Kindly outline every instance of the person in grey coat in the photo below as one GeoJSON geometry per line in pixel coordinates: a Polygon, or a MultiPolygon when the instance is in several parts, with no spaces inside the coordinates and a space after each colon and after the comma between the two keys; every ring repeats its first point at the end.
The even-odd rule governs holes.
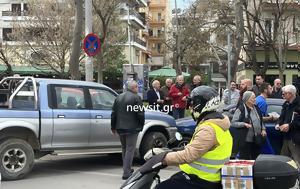
{"type": "Polygon", "coordinates": [[[234,146],[239,145],[240,159],[251,159],[255,160],[260,153],[261,146],[259,146],[255,143],[254,138],[255,136],[260,135],[265,138],[267,134],[265,126],[263,125],[262,118],[260,110],[256,107],[255,103],[256,99],[255,97],[255,93],[251,91],[246,91],[243,95],[242,102],[235,112],[232,119],[231,124],[232,127],[237,128],[239,136],[234,136],[234,146]],[[241,136],[244,132],[246,136],[241,136]]]}
{"type": "Polygon", "coordinates": [[[113,134],[118,133],[121,142],[122,148],[123,170],[123,174],[122,179],[125,180],[130,177],[134,170],[131,168],[135,150],[138,134],[143,128],[145,120],[144,112],[143,103],[140,97],[137,93],[138,91],[138,86],[136,81],[128,81],[127,91],[119,95],[116,99],[113,105],[111,117],[111,130],[113,134]]]}

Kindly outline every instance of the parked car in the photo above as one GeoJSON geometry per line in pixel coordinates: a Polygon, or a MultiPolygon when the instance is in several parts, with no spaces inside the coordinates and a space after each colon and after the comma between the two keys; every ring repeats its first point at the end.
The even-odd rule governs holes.
{"type": "MultiPolygon", "coordinates": [[[[117,95],[117,93],[105,85],[91,82],[67,80],[47,79],[37,79],[30,77],[6,77],[0,83],[0,94],[6,98],[2,98],[0,113],[0,171],[4,180],[11,180],[20,179],[30,172],[34,163],[34,159],[49,154],[57,154],[68,151],[68,153],[121,153],[121,145],[118,136],[111,135],[111,127],[110,123],[112,106],[117,95]]],[[[151,147],[162,147],[166,146],[168,140],[175,137],[176,125],[174,118],[161,112],[149,111],[146,110],[145,115],[146,120],[143,129],[139,134],[136,146],[136,157],[142,157],[151,147]]]]}
{"type": "MultiPolygon", "coordinates": [[[[280,154],[280,152],[282,144],[282,139],[283,141],[282,135],[279,131],[275,130],[275,126],[276,122],[272,122],[266,122],[265,124],[269,143],[271,144],[267,146],[264,146],[263,151],[265,153],[269,153],[280,154]]],[[[196,122],[190,117],[186,117],[188,118],[184,118],[176,120],[176,124],[177,126],[178,132],[182,134],[183,138],[183,140],[177,143],[178,147],[183,146],[187,144],[190,140],[194,132],[196,126],[196,122]]],[[[267,100],[268,108],[267,113],[275,112],[279,114],[280,115],[282,107],[284,100],[282,99],[274,99],[270,98],[268,99],[267,100]]],[[[232,105],[225,107],[222,110],[223,114],[228,116],[231,120],[232,119],[236,106],[232,105]]]]}

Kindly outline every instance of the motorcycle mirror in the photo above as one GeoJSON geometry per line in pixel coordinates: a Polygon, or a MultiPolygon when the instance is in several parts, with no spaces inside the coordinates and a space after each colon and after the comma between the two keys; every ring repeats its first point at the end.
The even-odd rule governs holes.
{"type": "Polygon", "coordinates": [[[175,135],[177,141],[181,141],[183,139],[182,135],[178,132],[176,132],[175,135]]]}

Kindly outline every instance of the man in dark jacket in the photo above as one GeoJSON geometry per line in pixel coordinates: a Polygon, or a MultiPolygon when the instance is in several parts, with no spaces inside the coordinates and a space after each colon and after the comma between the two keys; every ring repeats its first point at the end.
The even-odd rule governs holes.
{"type": "Polygon", "coordinates": [[[282,89],[284,97],[286,101],[283,105],[282,111],[280,116],[279,119],[278,125],[274,127],[282,132],[283,132],[284,137],[283,144],[281,151],[281,155],[289,156],[290,157],[294,160],[295,160],[298,165],[300,164],[300,130],[296,129],[298,122],[297,124],[297,119],[294,120],[294,113],[296,110],[300,105],[299,99],[296,95],[297,90],[296,89],[294,85],[288,85],[282,88],[282,89]]]}
{"type": "Polygon", "coordinates": [[[122,179],[125,180],[130,177],[133,171],[131,168],[134,155],[137,138],[138,134],[143,128],[145,120],[143,105],[141,98],[137,95],[138,89],[138,84],[134,81],[128,81],[127,91],[121,94],[117,97],[115,101],[112,109],[111,120],[111,130],[113,134],[118,133],[121,142],[122,148],[123,170],[123,174],[122,179]]]}
{"type": "Polygon", "coordinates": [[[260,87],[264,82],[264,77],[262,75],[258,74],[255,79],[256,83],[253,87],[253,91],[257,97],[258,96],[260,95],[259,89],[260,91],[260,87]]]}
{"type": "Polygon", "coordinates": [[[282,84],[280,79],[276,79],[275,78],[274,83],[272,94],[270,98],[276,98],[280,99],[284,98],[282,96],[282,84]]]}
{"type": "Polygon", "coordinates": [[[164,99],[164,95],[162,91],[160,89],[160,82],[158,80],[154,80],[152,83],[152,87],[154,87],[148,91],[147,94],[147,100],[149,104],[150,109],[157,110],[162,110],[163,108],[164,99]]]}

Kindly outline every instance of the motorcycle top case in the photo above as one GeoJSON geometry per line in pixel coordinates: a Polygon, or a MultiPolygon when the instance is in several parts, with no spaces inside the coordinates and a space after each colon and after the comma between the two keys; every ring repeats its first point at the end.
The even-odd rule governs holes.
{"type": "Polygon", "coordinates": [[[264,189],[267,187],[271,189],[290,189],[298,185],[299,185],[299,170],[295,162],[290,158],[285,156],[277,155],[259,155],[254,164],[253,169],[254,179],[254,183],[255,189],[264,189]]]}

